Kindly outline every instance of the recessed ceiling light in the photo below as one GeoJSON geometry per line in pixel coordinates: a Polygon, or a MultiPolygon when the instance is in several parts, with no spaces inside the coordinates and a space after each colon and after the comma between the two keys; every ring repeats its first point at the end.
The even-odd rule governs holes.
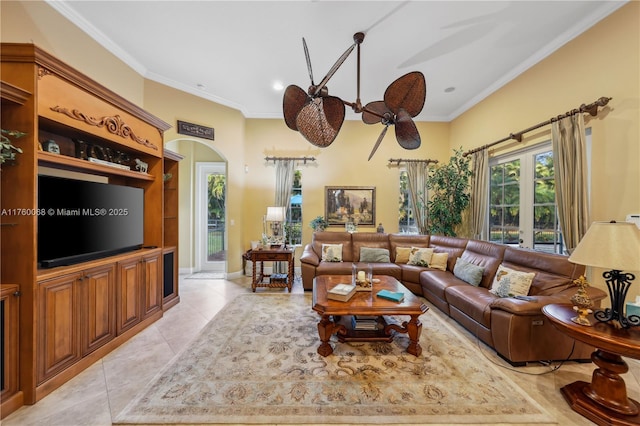
{"type": "Polygon", "coordinates": [[[272,86],[274,90],[279,91],[280,91],[284,89],[284,86],[282,82],[280,81],[275,81],[272,86]]]}
{"type": "Polygon", "coordinates": [[[450,87],[449,87],[445,89],[444,90],[445,93],[450,93],[456,90],[456,88],[452,86],[450,87]]]}

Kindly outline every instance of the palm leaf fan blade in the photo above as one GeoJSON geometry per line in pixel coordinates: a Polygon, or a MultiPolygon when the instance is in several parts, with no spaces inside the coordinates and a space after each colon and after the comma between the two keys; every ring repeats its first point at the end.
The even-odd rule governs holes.
{"type": "Polygon", "coordinates": [[[284,92],[283,101],[283,113],[286,125],[291,129],[297,131],[296,118],[309,98],[305,91],[296,85],[289,85],[284,92]]]}
{"type": "Polygon", "coordinates": [[[374,146],[368,158],[368,162],[371,159],[379,147],[386,134],[388,128],[388,124],[386,125],[385,125],[374,146]]]}
{"type": "Polygon", "coordinates": [[[368,103],[363,109],[362,116],[362,121],[366,124],[373,124],[380,123],[386,115],[390,117],[394,114],[390,111],[382,100],[368,103]]]}
{"type": "Polygon", "coordinates": [[[395,129],[396,138],[400,146],[408,150],[417,149],[421,144],[421,139],[419,133],[415,124],[408,112],[401,108],[396,116],[395,129]]]}
{"type": "Polygon", "coordinates": [[[411,117],[415,117],[421,112],[425,102],[426,96],[426,83],[423,73],[415,71],[405,74],[393,82],[386,90],[384,96],[384,101],[387,107],[397,115],[402,107],[411,117]]]}
{"type": "Polygon", "coordinates": [[[319,147],[327,147],[334,141],[339,131],[344,120],[345,112],[344,105],[338,97],[320,97],[314,98],[309,102],[303,106],[296,118],[296,125],[301,134],[312,144],[319,147]]]}

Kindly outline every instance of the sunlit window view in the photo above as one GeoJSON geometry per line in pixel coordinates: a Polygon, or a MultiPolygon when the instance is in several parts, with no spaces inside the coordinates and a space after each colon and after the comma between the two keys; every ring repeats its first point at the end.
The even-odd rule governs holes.
{"type": "Polygon", "coordinates": [[[489,240],[495,242],[552,253],[563,253],[562,235],[559,229],[555,196],[555,185],[553,159],[553,153],[547,144],[544,149],[531,150],[511,155],[507,158],[500,159],[490,166],[489,240]]]}

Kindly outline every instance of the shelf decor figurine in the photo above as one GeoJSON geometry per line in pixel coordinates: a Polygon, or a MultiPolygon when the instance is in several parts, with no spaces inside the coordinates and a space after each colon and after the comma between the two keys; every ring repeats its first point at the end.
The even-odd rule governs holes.
{"type": "Polygon", "coordinates": [[[607,285],[610,299],[611,307],[594,312],[595,319],[601,322],[611,322],[614,327],[626,329],[640,324],[640,315],[625,315],[625,299],[632,281],[636,278],[634,274],[626,271],[640,271],[640,230],[633,222],[594,222],[582,238],[568,260],[573,263],[605,269],[602,275],[607,285]]]}
{"type": "Polygon", "coordinates": [[[579,278],[573,281],[578,288],[577,293],[572,296],[570,300],[574,304],[573,308],[579,315],[570,319],[579,325],[590,326],[592,325],[587,316],[593,312],[591,308],[595,305],[587,293],[586,288],[589,285],[584,276],[581,275],[579,278]]]}

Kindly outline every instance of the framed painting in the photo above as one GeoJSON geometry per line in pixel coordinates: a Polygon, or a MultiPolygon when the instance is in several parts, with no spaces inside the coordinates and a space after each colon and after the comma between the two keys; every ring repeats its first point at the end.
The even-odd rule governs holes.
{"type": "Polygon", "coordinates": [[[345,226],[346,223],[352,222],[357,225],[362,226],[375,226],[375,187],[353,186],[325,186],[325,217],[329,226],[345,226]]]}

